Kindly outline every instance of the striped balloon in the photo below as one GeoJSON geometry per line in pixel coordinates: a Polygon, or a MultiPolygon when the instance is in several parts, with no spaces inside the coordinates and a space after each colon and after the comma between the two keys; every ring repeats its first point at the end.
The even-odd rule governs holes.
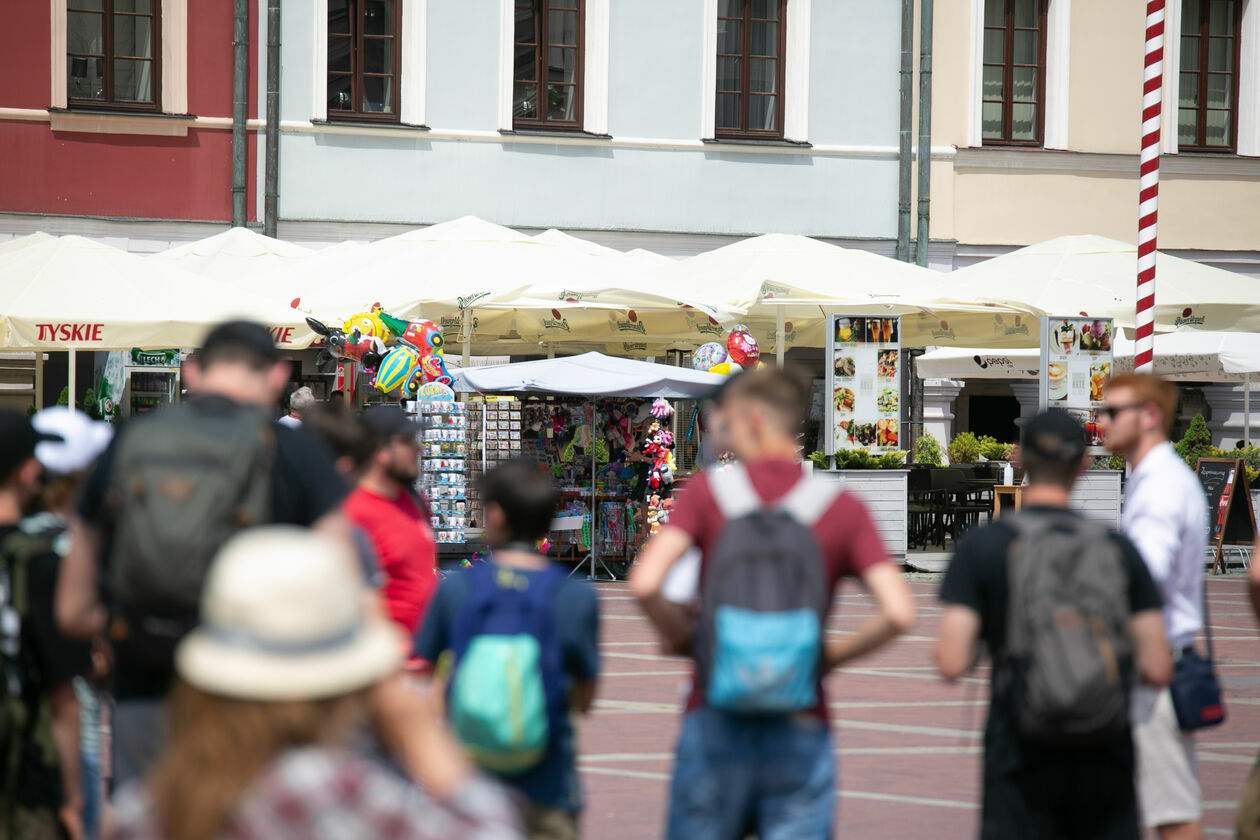
{"type": "Polygon", "coordinates": [[[1148,0],[1147,4],[1143,91],[1139,191],[1138,271],[1135,320],[1135,372],[1153,372],[1155,286],[1156,271],[1158,196],[1163,84],[1163,63],[1165,16],[1165,0],[1148,0]]]}
{"type": "Polygon", "coordinates": [[[399,389],[405,384],[419,365],[419,357],[415,350],[405,345],[397,345],[386,354],[379,367],[375,379],[375,388],[387,394],[399,389]]]}

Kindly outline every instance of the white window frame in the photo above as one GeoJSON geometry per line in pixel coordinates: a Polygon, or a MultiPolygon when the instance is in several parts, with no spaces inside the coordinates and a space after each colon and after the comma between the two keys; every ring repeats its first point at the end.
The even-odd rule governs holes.
{"type": "MultiPolygon", "coordinates": [[[[1047,12],[1045,102],[1041,104],[1045,111],[1042,148],[1065,150],[1069,148],[1070,46],[1071,12],[1071,0],[1049,0],[1047,12]]],[[[983,147],[982,104],[984,8],[986,0],[972,0],[971,9],[973,27],[970,48],[970,81],[968,145],[975,148],[983,147]]]]}
{"type": "MultiPolygon", "coordinates": [[[[399,94],[399,116],[401,125],[417,127],[425,126],[427,103],[427,16],[428,0],[402,0],[401,17],[400,69],[398,74],[399,94]]],[[[324,122],[328,120],[327,105],[328,9],[327,0],[315,0],[314,6],[311,122],[324,122]]]]}
{"type": "MultiPolygon", "coordinates": [[[[188,0],[157,0],[159,4],[161,57],[160,98],[160,113],[182,115],[188,112],[187,68],[188,48],[188,0]]],[[[67,0],[50,0],[51,39],[50,108],[66,109],[68,104],[66,55],[67,49],[68,25],[67,0]]]]}
{"type": "MultiPolygon", "coordinates": [[[[584,0],[584,26],[582,91],[583,107],[582,132],[604,136],[608,134],[610,31],[611,0],[584,0]]],[[[497,122],[500,131],[513,131],[514,37],[515,33],[514,0],[500,0],[500,40],[499,93],[497,122]]],[[[547,130],[539,126],[537,130],[547,130]]]]}
{"type": "MultiPolygon", "coordinates": [[[[784,87],[784,141],[808,143],[808,120],[812,0],[788,0],[786,12],[784,87]]],[[[701,104],[700,137],[707,140],[715,139],[716,129],[716,70],[718,0],[703,0],[703,59],[701,81],[702,97],[701,104]]]]}
{"type": "MultiPolygon", "coordinates": [[[[1242,156],[1260,156],[1260,0],[1243,0],[1244,4],[1239,39],[1240,50],[1237,112],[1237,155],[1242,156]]],[[[1163,154],[1179,154],[1178,131],[1178,113],[1182,0],[1167,0],[1165,12],[1164,87],[1163,116],[1161,123],[1163,154]]]]}

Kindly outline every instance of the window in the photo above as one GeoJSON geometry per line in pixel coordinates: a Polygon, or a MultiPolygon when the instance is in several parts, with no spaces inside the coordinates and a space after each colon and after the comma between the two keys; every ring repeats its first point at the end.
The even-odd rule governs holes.
{"type": "Polygon", "coordinates": [[[513,70],[513,127],[572,129],[582,129],[584,43],[584,0],[516,0],[513,70]]]}
{"type": "Polygon", "coordinates": [[[1183,0],[1181,28],[1177,134],[1179,151],[1234,152],[1236,148],[1239,63],[1242,2],[1238,0],[1183,0]]]}
{"type": "Polygon", "coordinates": [[[66,25],[67,103],[74,106],[106,106],[117,109],[158,111],[160,103],[159,87],[161,54],[159,0],[68,0],[66,25]]]}
{"type": "Polygon", "coordinates": [[[395,122],[399,115],[400,17],[402,0],[328,0],[327,107],[327,118],[395,122]]]}
{"type": "Polygon", "coordinates": [[[984,11],[981,131],[983,144],[1041,146],[1044,140],[1047,12],[1047,0],[985,0],[984,11]]]}
{"type": "Polygon", "coordinates": [[[719,0],[717,28],[717,71],[715,125],[715,137],[783,139],[785,24],[786,0],[719,0]]]}

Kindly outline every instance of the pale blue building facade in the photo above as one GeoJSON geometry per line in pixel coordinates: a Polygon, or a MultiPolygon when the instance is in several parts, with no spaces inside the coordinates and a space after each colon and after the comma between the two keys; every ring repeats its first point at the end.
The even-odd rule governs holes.
{"type": "MultiPolygon", "coordinates": [[[[898,3],[845,0],[564,0],[543,8],[544,19],[561,22],[554,5],[577,7],[580,76],[578,124],[563,131],[521,124],[519,22],[531,4],[526,0],[397,0],[392,87],[372,113],[352,114],[328,111],[330,75],[346,68],[346,49],[371,50],[335,38],[345,27],[335,13],[361,14],[374,0],[314,0],[285,6],[283,13],[279,206],[282,237],[314,226],[421,225],[470,214],[518,228],[731,236],[783,231],[844,240],[870,240],[875,250],[888,251],[896,237],[899,23],[898,3]],[[717,51],[738,49],[741,12],[748,32],[783,30],[778,47],[753,46],[743,59],[752,68],[773,66],[749,58],[766,50],[777,53],[779,78],[744,90],[773,90],[780,108],[771,139],[721,137],[718,86],[740,85],[733,71],[719,78],[717,51]],[[774,27],[756,22],[756,16],[781,17],[774,27]]],[[[361,34],[382,26],[357,16],[361,34]]],[[[564,64],[557,50],[546,53],[548,63],[564,64]]]]}

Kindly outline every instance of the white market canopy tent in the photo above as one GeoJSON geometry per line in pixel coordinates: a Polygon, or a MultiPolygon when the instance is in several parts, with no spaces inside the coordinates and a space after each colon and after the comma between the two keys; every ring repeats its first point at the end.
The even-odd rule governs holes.
{"type": "Polygon", "coordinates": [[[188,272],[231,284],[256,290],[274,281],[278,275],[291,269],[295,261],[312,256],[315,252],[307,248],[270,237],[244,227],[234,227],[222,233],[151,255],[148,259],[163,262],[188,272]]]}
{"type": "Polygon", "coordinates": [[[460,370],[456,375],[455,390],[463,392],[500,393],[541,393],[596,397],[663,397],[669,399],[699,399],[712,395],[727,377],[678,367],[609,356],[593,352],[576,356],[460,370]]]}
{"type": "MultiPolygon", "coordinates": [[[[1246,374],[1260,372],[1260,333],[1183,331],[1156,335],[1155,341],[1155,372],[1173,379],[1212,381],[1236,381],[1246,374]]],[[[1039,349],[996,350],[991,348],[937,348],[916,359],[916,369],[920,378],[989,379],[1036,379],[1040,366],[1039,349]]],[[[1134,343],[1117,335],[1114,346],[1116,370],[1131,370],[1133,366],[1134,343]]]]}
{"type": "Polygon", "coordinates": [[[314,337],[300,313],[241,289],[231,289],[167,265],[83,237],[67,236],[38,239],[0,252],[0,348],[18,350],[116,350],[197,347],[211,327],[226,320],[245,317],[262,323],[273,332],[279,346],[296,349],[308,347],[314,337]]]}
{"type": "Polygon", "coordinates": [[[861,250],[843,248],[800,235],[768,234],[736,242],[661,269],[661,276],[699,296],[746,312],[745,321],[767,355],[790,346],[825,347],[827,314],[902,316],[901,339],[903,346],[976,345],[1011,347],[1037,344],[1036,311],[1017,303],[973,302],[954,294],[949,275],[861,250]]]}
{"type": "MultiPolygon", "coordinates": [[[[955,271],[950,277],[951,292],[963,299],[1031,307],[1052,316],[1111,317],[1123,328],[1134,327],[1137,266],[1136,246],[1124,242],[1089,235],[1056,237],[955,271]]],[[[1157,254],[1155,328],[1158,333],[1186,327],[1213,331],[1260,331],[1260,289],[1253,278],[1161,253],[1157,254]]],[[[982,342],[974,342],[983,346],[1003,346],[982,342]]]]}

